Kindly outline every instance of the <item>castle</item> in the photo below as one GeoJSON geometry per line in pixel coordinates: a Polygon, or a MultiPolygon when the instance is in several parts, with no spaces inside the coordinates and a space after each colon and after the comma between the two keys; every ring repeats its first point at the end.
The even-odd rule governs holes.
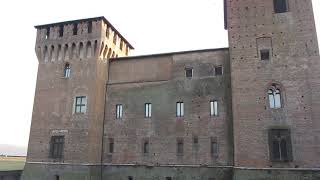
{"type": "Polygon", "coordinates": [[[30,136],[27,161],[22,177],[25,180],[166,180],[320,180],[320,61],[316,30],[311,0],[224,0],[225,12],[225,27],[228,31],[229,48],[213,49],[138,56],[128,56],[133,47],[104,17],[100,17],[36,26],[37,36],[35,48],[39,63],[37,82],[30,136]]]}

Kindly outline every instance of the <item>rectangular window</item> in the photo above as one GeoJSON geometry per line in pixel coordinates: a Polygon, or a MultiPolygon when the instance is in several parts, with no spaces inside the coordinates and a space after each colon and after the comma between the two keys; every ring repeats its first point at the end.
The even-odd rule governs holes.
{"type": "Polygon", "coordinates": [[[184,103],[182,102],[177,102],[176,105],[176,116],[179,117],[183,117],[184,115],[184,103]]]}
{"type": "Polygon", "coordinates": [[[78,29],[77,24],[73,24],[73,35],[77,35],[78,29]]]}
{"type": "Polygon", "coordinates": [[[49,26],[46,30],[46,35],[45,39],[49,39],[50,37],[50,28],[49,26]]]}
{"type": "Polygon", "coordinates": [[[92,21],[89,21],[88,24],[88,33],[92,33],[92,21]]]}
{"type": "Polygon", "coordinates": [[[132,176],[128,176],[128,180],[133,180],[133,177],[132,176]]]}
{"type": "Polygon", "coordinates": [[[64,29],[64,25],[60,25],[59,30],[59,37],[63,37],[64,29]]]}
{"type": "Polygon", "coordinates": [[[50,148],[50,157],[56,159],[62,158],[63,156],[64,140],[64,136],[53,136],[51,137],[50,148]]]}
{"type": "Polygon", "coordinates": [[[178,156],[182,156],[183,155],[183,151],[184,147],[183,149],[184,144],[183,143],[183,139],[178,138],[177,141],[177,154],[178,156]]]}
{"type": "Polygon", "coordinates": [[[218,101],[214,100],[212,101],[210,101],[210,116],[218,116],[218,101]]]}
{"type": "Polygon", "coordinates": [[[218,148],[217,139],[215,138],[211,138],[211,149],[210,147],[211,151],[211,155],[214,157],[217,157],[218,155],[218,148]]]}
{"type": "Polygon", "coordinates": [[[172,180],[172,177],[167,177],[164,179],[168,180],[172,180]]]}
{"type": "Polygon", "coordinates": [[[78,96],[77,98],[76,96],[75,103],[75,113],[85,113],[86,111],[87,100],[86,96],[78,96]]]}
{"type": "Polygon", "coordinates": [[[274,12],[277,13],[283,13],[288,11],[288,7],[287,0],[276,0],[272,1],[274,2],[274,12]]]}
{"type": "Polygon", "coordinates": [[[145,106],[145,117],[147,118],[151,118],[152,108],[152,104],[150,103],[146,103],[145,106]]]}
{"type": "Polygon", "coordinates": [[[116,117],[117,119],[121,119],[123,116],[123,108],[122,104],[117,104],[116,107],[116,117]]]}
{"type": "Polygon", "coordinates": [[[262,60],[266,61],[270,60],[270,50],[268,49],[262,49],[264,50],[260,50],[261,61],[262,60]]]}
{"type": "Polygon", "coordinates": [[[196,136],[194,136],[193,138],[193,142],[196,146],[199,142],[198,137],[196,136]]]}
{"type": "Polygon", "coordinates": [[[215,76],[219,76],[223,75],[223,70],[222,66],[218,66],[214,68],[215,70],[215,76]]]}
{"type": "Polygon", "coordinates": [[[149,141],[147,140],[145,140],[143,146],[143,152],[144,154],[148,154],[149,152],[149,141]]]}
{"type": "Polygon", "coordinates": [[[270,159],[271,161],[282,162],[288,162],[293,160],[292,152],[292,148],[291,139],[290,130],[286,129],[272,129],[270,130],[269,131],[269,145],[270,159]]]}
{"type": "Polygon", "coordinates": [[[114,139],[113,138],[109,138],[109,153],[113,153],[114,151],[114,139]]]}
{"type": "Polygon", "coordinates": [[[115,45],[117,42],[117,37],[116,33],[114,33],[113,42],[115,45]]]}
{"type": "Polygon", "coordinates": [[[110,32],[108,27],[106,27],[106,37],[109,38],[110,32]]]}
{"type": "Polygon", "coordinates": [[[192,78],[193,76],[193,68],[186,68],[185,71],[185,76],[188,78],[192,78]]]}
{"type": "Polygon", "coordinates": [[[60,180],[60,176],[59,175],[55,175],[55,180],[60,180]]]}

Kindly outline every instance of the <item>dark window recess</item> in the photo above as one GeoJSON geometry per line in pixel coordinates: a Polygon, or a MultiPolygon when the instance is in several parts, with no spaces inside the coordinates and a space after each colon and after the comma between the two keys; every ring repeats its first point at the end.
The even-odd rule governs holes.
{"type": "Polygon", "coordinates": [[[88,24],[88,33],[92,33],[92,21],[89,21],[88,24]]]}
{"type": "Polygon", "coordinates": [[[78,29],[77,24],[73,24],[73,35],[77,35],[78,29]]]}
{"type": "Polygon", "coordinates": [[[218,144],[216,139],[215,138],[211,138],[211,149],[210,147],[211,151],[211,155],[214,157],[217,157],[218,155],[218,144]]]}
{"type": "Polygon", "coordinates": [[[177,155],[183,155],[183,140],[182,139],[178,139],[177,142],[177,155]]]}
{"type": "Polygon", "coordinates": [[[143,146],[143,150],[144,154],[148,154],[149,152],[149,141],[145,141],[143,146]]]}
{"type": "Polygon", "coordinates": [[[63,156],[64,140],[64,136],[53,136],[51,137],[50,148],[50,157],[53,158],[62,158],[63,156]]]}
{"type": "Polygon", "coordinates": [[[64,76],[65,78],[69,78],[71,73],[71,68],[69,63],[66,63],[64,69],[64,76]]]}
{"type": "Polygon", "coordinates": [[[60,180],[60,176],[59,175],[55,175],[55,180],[60,180]]]}
{"type": "Polygon", "coordinates": [[[293,160],[292,151],[291,138],[290,134],[290,130],[286,129],[271,129],[273,130],[269,130],[269,145],[270,157],[271,161],[282,162],[288,162],[293,160]]]}
{"type": "Polygon", "coordinates": [[[49,39],[50,35],[50,28],[49,26],[46,30],[46,39],[49,39]]]}
{"type": "Polygon", "coordinates": [[[214,68],[215,72],[215,76],[219,76],[223,74],[223,70],[222,66],[218,66],[214,68]]]}
{"type": "Polygon", "coordinates": [[[109,138],[109,153],[113,153],[114,151],[114,139],[113,138],[109,138]]]}
{"type": "Polygon", "coordinates": [[[164,179],[168,180],[172,180],[172,177],[167,177],[164,179]]]}
{"type": "Polygon", "coordinates": [[[274,12],[277,13],[283,13],[288,11],[288,7],[287,0],[274,0],[274,12]]]}
{"type": "Polygon", "coordinates": [[[59,37],[63,37],[64,29],[64,25],[60,25],[59,30],[59,37]]]}
{"type": "Polygon", "coordinates": [[[198,137],[196,135],[193,139],[193,143],[196,144],[200,143],[199,142],[198,137]]]}
{"type": "Polygon", "coordinates": [[[133,177],[132,176],[128,176],[128,180],[133,180],[133,177]]]}
{"type": "Polygon", "coordinates": [[[261,60],[265,60],[266,61],[270,60],[270,50],[266,49],[262,50],[260,50],[260,52],[261,60]]]}
{"type": "Polygon", "coordinates": [[[185,74],[187,78],[192,78],[193,76],[193,69],[191,68],[186,68],[185,70],[185,74]]]}

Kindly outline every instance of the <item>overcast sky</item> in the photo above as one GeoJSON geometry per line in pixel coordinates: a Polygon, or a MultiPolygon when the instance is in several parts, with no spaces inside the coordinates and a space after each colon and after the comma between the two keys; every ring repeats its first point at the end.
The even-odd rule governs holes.
{"type": "MultiPolygon", "coordinates": [[[[10,0],[1,2],[0,18],[1,20],[0,37],[1,41],[0,46],[2,57],[0,61],[0,77],[1,83],[0,94],[2,95],[0,105],[0,144],[10,144],[24,146],[28,145],[28,139],[32,112],[38,62],[34,52],[36,30],[34,29],[34,25],[44,24],[76,19],[100,16],[105,16],[136,49],[133,55],[148,54],[199,49],[227,47],[227,33],[223,27],[223,11],[222,0],[89,0],[56,0],[52,1],[42,0],[10,0]]],[[[316,22],[320,30],[320,0],[313,0],[316,22]]]]}

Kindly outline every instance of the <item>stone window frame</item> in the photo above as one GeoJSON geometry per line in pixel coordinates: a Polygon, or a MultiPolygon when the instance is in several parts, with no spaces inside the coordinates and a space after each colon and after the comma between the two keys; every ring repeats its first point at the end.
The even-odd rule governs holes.
{"type": "Polygon", "coordinates": [[[109,154],[113,154],[115,151],[114,152],[115,147],[114,144],[115,146],[114,139],[115,138],[108,138],[108,143],[109,141],[108,146],[108,152],[109,154]]]}
{"type": "Polygon", "coordinates": [[[210,100],[209,105],[209,109],[210,117],[218,117],[219,115],[219,101],[216,99],[212,99],[214,100],[210,100]]]}
{"type": "Polygon", "coordinates": [[[152,103],[145,103],[145,109],[144,107],[145,111],[144,116],[146,118],[151,118],[152,116],[152,103]]]}
{"type": "Polygon", "coordinates": [[[176,102],[176,116],[177,118],[181,118],[184,117],[185,113],[184,106],[184,102],[183,101],[180,101],[176,102]]]}
{"type": "Polygon", "coordinates": [[[63,71],[64,75],[63,73],[63,78],[67,78],[65,79],[70,78],[71,72],[71,67],[70,62],[69,64],[68,62],[64,64],[64,73],[63,71]]]}
{"type": "Polygon", "coordinates": [[[122,119],[123,117],[123,104],[116,104],[116,119],[122,119]]]}
{"type": "Polygon", "coordinates": [[[224,70],[223,65],[216,65],[218,66],[214,66],[214,76],[222,76],[224,74],[224,70]],[[221,73],[218,74],[219,71],[217,70],[221,68],[221,73]]]}
{"type": "Polygon", "coordinates": [[[86,114],[87,111],[88,97],[84,95],[78,95],[80,96],[75,96],[74,101],[74,109],[73,107],[74,111],[73,109],[74,114],[86,114]],[[76,108],[80,107],[80,111],[78,111],[78,109],[76,108]],[[80,98],[80,102],[78,101],[80,98]]]}
{"type": "Polygon", "coordinates": [[[292,144],[291,135],[291,130],[288,128],[281,128],[275,127],[277,128],[272,128],[268,130],[268,138],[269,144],[268,142],[269,150],[269,160],[272,162],[282,162],[286,163],[294,161],[293,160],[292,144]],[[275,143],[277,143],[278,147],[279,154],[279,158],[276,158],[275,155],[275,143]],[[283,150],[283,147],[280,147],[283,145],[282,142],[285,142],[285,149],[286,157],[284,157],[281,155],[283,150]]]}
{"type": "Polygon", "coordinates": [[[50,141],[50,145],[49,158],[56,159],[63,159],[64,155],[65,136],[63,135],[54,135],[56,136],[51,136],[50,141]]]}
{"type": "Polygon", "coordinates": [[[176,152],[177,156],[183,156],[184,154],[184,139],[182,138],[177,138],[176,141],[176,152]]]}
{"type": "Polygon", "coordinates": [[[210,140],[210,153],[212,158],[218,158],[219,152],[219,147],[217,137],[211,137],[210,140]]]}
{"type": "Polygon", "coordinates": [[[193,67],[185,67],[185,77],[189,79],[192,79],[194,75],[194,71],[193,67]]]}
{"type": "Polygon", "coordinates": [[[146,156],[146,155],[150,154],[150,142],[149,138],[144,138],[142,141],[142,154],[146,156]]]}
{"type": "Polygon", "coordinates": [[[268,85],[267,92],[266,90],[268,108],[272,110],[278,110],[284,108],[284,89],[280,84],[276,83],[270,83],[272,84],[268,85]],[[273,106],[271,106],[271,92],[273,95],[273,106]],[[280,103],[280,106],[277,106],[276,102],[281,102],[280,103]],[[276,100],[276,97],[281,99],[277,100],[279,101],[276,100]],[[279,95],[279,97],[276,96],[279,95]]]}

